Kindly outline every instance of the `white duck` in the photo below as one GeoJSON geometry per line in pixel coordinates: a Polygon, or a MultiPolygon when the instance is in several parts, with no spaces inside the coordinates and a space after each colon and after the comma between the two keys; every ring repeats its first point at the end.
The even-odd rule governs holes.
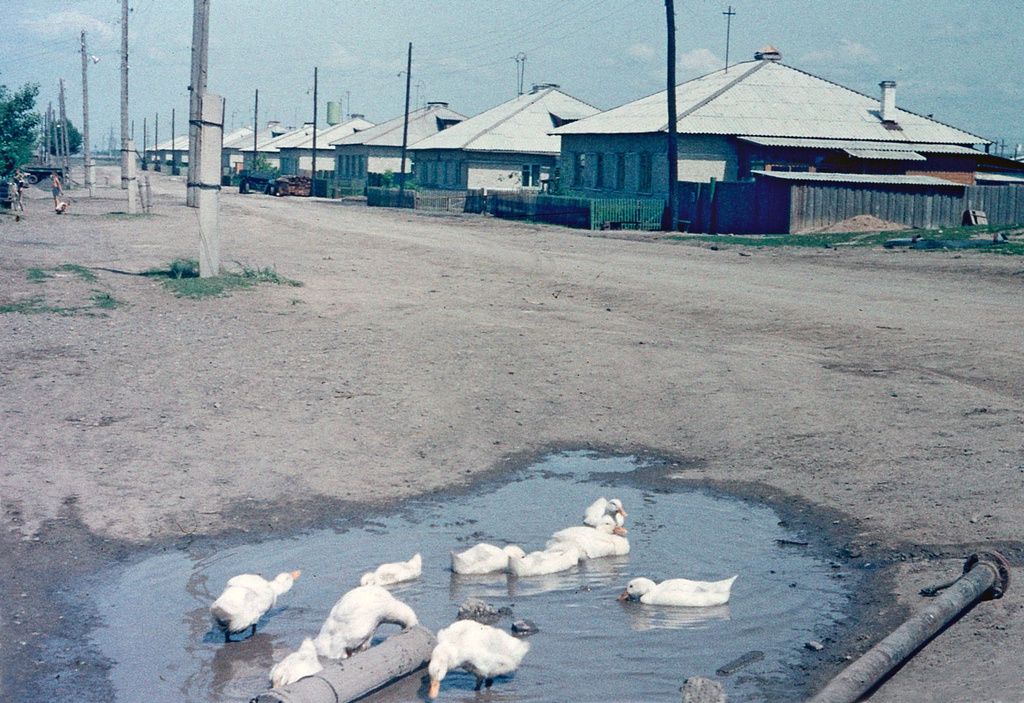
{"type": "Polygon", "coordinates": [[[300,679],[320,672],[323,668],[319,661],[314,643],[311,638],[305,638],[298,650],[288,655],[273,667],[270,672],[272,688],[279,688],[290,684],[300,679]]]}
{"type": "Polygon", "coordinates": [[[428,667],[430,682],[428,696],[432,699],[437,697],[441,683],[450,669],[462,668],[477,677],[476,691],[484,685],[489,689],[495,677],[511,673],[516,670],[529,648],[529,643],[518,639],[499,629],[469,620],[460,620],[436,633],[438,642],[432,653],[428,667]]]}
{"type": "Polygon", "coordinates": [[[522,557],[509,559],[509,572],[518,577],[536,576],[563,572],[577,565],[583,557],[581,550],[574,546],[564,543],[563,548],[532,552],[522,557]]]}
{"type": "Polygon", "coordinates": [[[614,498],[610,500],[601,497],[589,506],[585,511],[583,523],[592,527],[596,527],[601,517],[605,515],[612,516],[620,526],[624,524],[624,518],[629,515],[624,511],[622,503],[620,499],[614,498]]]}
{"type": "Polygon", "coordinates": [[[369,645],[372,637],[381,624],[396,624],[406,629],[418,624],[418,619],[412,609],[381,586],[370,585],[357,587],[348,592],[335,604],[314,641],[317,653],[331,659],[344,659],[356,652],[365,650],[369,645]]]}
{"type": "Polygon", "coordinates": [[[503,571],[508,568],[510,557],[525,557],[525,552],[519,547],[515,545],[508,545],[504,548],[485,543],[481,543],[461,553],[451,552],[452,571],[457,574],[470,575],[484,574],[503,571]]]}
{"type": "Polygon", "coordinates": [[[546,544],[548,550],[564,549],[574,547],[580,550],[587,559],[628,554],[630,549],[628,540],[621,535],[627,534],[627,530],[618,524],[614,518],[608,515],[603,515],[598,521],[597,526],[574,526],[559,531],[553,534],[546,544]]]}
{"type": "Polygon", "coordinates": [[[730,578],[714,582],[695,581],[686,579],[670,579],[658,583],[646,578],[635,578],[628,583],[618,600],[637,599],[644,604],[692,607],[705,607],[721,605],[729,602],[731,587],[738,575],[730,578]]]}
{"type": "Polygon", "coordinates": [[[386,563],[379,566],[375,571],[364,574],[360,582],[361,586],[373,585],[384,586],[416,579],[422,575],[422,558],[418,552],[410,560],[403,562],[386,563]]]}
{"type": "Polygon", "coordinates": [[[225,642],[231,642],[230,635],[251,628],[254,635],[259,619],[275,605],[277,597],[289,590],[302,572],[297,570],[289,573],[280,573],[271,582],[255,574],[242,574],[229,579],[226,588],[211,606],[210,611],[216,624],[225,634],[225,642]]]}

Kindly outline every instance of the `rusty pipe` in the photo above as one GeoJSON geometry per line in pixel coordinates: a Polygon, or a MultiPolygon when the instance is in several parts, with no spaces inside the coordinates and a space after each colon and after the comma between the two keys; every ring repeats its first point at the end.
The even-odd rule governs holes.
{"type": "Polygon", "coordinates": [[[1009,586],[1010,572],[1008,561],[997,551],[973,554],[965,563],[963,574],[929,606],[909,619],[866,653],[848,666],[807,703],[854,703],[888,674],[912,656],[938,632],[954,619],[971,608],[982,598],[1001,598],[1009,586]]]}

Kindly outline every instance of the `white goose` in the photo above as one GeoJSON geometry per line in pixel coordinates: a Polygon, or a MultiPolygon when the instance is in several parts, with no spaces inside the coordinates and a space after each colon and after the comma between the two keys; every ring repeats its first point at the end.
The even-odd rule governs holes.
{"type": "Polygon", "coordinates": [[[230,578],[224,590],[211,606],[210,611],[216,625],[225,632],[225,642],[231,642],[230,636],[251,627],[251,634],[255,634],[258,620],[275,605],[277,597],[289,590],[302,572],[298,570],[290,573],[279,573],[274,580],[269,581],[256,574],[243,574],[230,578]]]}
{"type": "Polygon", "coordinates": [[[624,511],[622,503],[620,499],[614,498],[610,500],[601,497],[589,506],[585,511],[583,523],[592,527],[596,527],[601,517],[605,515],[612,516],[620,526],[624,524],[624,518],[629,515],[624,511]]]}
{"type": "Polygon", "coordinates": [[[721,605],[729,602],[731,587],[738,575],[730,578],[714,582],[695,581],[686,579],[670,579],[658,583],[646,578],[635,578],[628,583],[618,600],[636,599],[645,604],[690,607],[705,607],[721,605]]]}
{"type": "Polygon", "coordinates": [[[562,548],[531,552],[523,557],[509,559],[509,572],[518,577],[537,576],[557,573],[565,571],[577,565],[583,557],[582,551],[576,547],[566,544],[562,548]]]}
{"type": "Polygon", "coordinates": [[[279,688],[290,684],[300,679],[320,672],[323,668],[319,661],[314,643],[311,638],[305,638],[298,650],[288,655],[273,667],[270,672],[272,688],[279,688]]]}
{"type": "Polygon", "coordinates": [[[503,571],[508,568],[510,557],[525,557],[525,552],[519,547],[515,545],[508,545],[504,548],[485,543],[481,543],[461,553],[451,552],[452,571],[457,574],[470,575],[484,574],[503,571]]]}
{"type": "Polygon", "coordinates": [[[511,673],[516,670],[529,648],[529,643],[520,640],[499,629],[468,620],[460,620],[436,633],[438,642],[432,653],[428,667],[430,682],[428,696],[432,699],[437,697],[441,683],[450,669],[462,668],[477,677],[476,691],[484,685],[489,689],[495,677],[511,673]]]}
{"type": "Polygon", "coordinates": [[[384,586],[416,579],[422,575],[422,558],[418,552],[409,561],[382,564],[375,571],[364,574],[360,582],[361,586],[373,585],[384,586]]]}
{"type": "Polygon", "coordinates": [[[405,629],[419,624],[416,615],[408,605],[397,599],[383,587],[371,585],[357,587],[348,592],[335,604],[314,641],[317,653],[331,659],[344,659],[356,652],[365,650],[369,645],[372,637],[381,624],[397,624],[405,629]]]}
{"type": "Polygon", "coordinates": [[[553,534],[546,544],[547,549],[551,550],[564,549],[574,547],[580,550],[587,559],[591,559],[608,556],[628,554],[630,549],[628,540],[621,535],[627,534],[627,530],[619,525],[614,518],[608,515],[602,515],[598,521],[597,526],[574,526],[559,531],[553,534]]]}

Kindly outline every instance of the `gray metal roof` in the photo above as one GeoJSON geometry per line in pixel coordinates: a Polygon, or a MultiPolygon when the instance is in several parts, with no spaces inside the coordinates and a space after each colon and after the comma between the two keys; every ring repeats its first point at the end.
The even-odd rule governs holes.
{"type": "Polygon", "coordinates": [[[908,150],[853,148],[845,148],[841,150],[851,157],[867,159],[882,160],[911,161],[927,161],[926,157],[915,151],[908,150]]]}
{"type": "MultiPolygon", "coordinates": [[[[359,117],[353,117],[346,121],[316,131],[317,143],[317,150],[330,149],[333,142],[353,134],[373,127],[374,123],[359,117]]],[[[312,129],[303,139],[293,143],[280,143],[275,145],[280,149],[287,148],[312,149],[312,129]]]]}
{"type": "Polygon", "coordinates": [[[573,120],[596,114],[597,109],[553,87],[546,87],[517,97],[427,138],[413,146],[414,150],[438,149],[557,155],[560,151],[560,137],[549,134],[558,121],[573,120]]]}
{"type": "MultiPolygon", "coordinates": [[[[388,121],[346,136],[335,139],[329,143],[334,146],[359,145],[388,146],[401,147],[405,120],[404,114],[388,121]]],[[[434,104],[409,112],[408,145],[412,145],[438,132],[438,119],[457,123],[465,120],[466,116],[456,112],[441,104],[434,104]]]]}
{"type": "Polygon", "coordinates": [[[896,152],[916,152],[920,154],[960,154],[978,156],[985,153],[971,147],[954,144],[932,144],[912,142],[883,142],[868,140],[776,137],[742,136],[738,140],[763,146],[821,149],[850,150],[872,150],[896,152]]]}
{"type": "Polygon", "coordinates": [[[957,183],[936,177],[912,175],[854,174],[844,173],[802,172],[758,171],[751,172],[756,176],[781,180],[824,183],[851,183],[885,185],[907,185],[928,186],[965,187],[964,184],[957,183]]]}
{"type": "MultiPolygon", "coordinates": [[[[683,135],[694,134],[867,140],[871,141],[969,145],[989,142],[980,137],[905,110],[895,109],[893,119],[899,130],[881,120],[879,100],[772,60],[757,60],[738,64],[679,85],[676,89],[678,132],[683,135]]],[[[658,93],[554,130],[554,134],[625,134],[667,132],[667,91],[658,93]]]]}

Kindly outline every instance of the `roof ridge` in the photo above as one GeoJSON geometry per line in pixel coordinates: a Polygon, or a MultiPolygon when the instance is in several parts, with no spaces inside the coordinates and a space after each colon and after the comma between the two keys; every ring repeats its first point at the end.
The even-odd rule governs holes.
{"type": "MultiPolygon", "coordinates": [[[[395,131],[404,126],[404,115],[399,115],[376,125],[373,127],[382,127],[391,122],[395,124],[373,136],[372,140],[379,139],[395,131]]],[[[434,112],[438,112],[444,109],[450,109],[443,106],[427,106],[422,108],[418,108],[410,113],[409,125],[416,120],[428,117],[434,112]],[[421,112],[421,114],[411,117],[417,112],[421,112]]],[[[358,133],[357,132],[341,138],[337,141],[342,141],[358,133]]],[[[364,132],[371,131],[372,127],[360,132],[364,132]]],[[[359,142],[360,146],[368,142],[359,142]]]]}
{"type": "MultiPolygon", "coordinates": [[[[492,131],[498,126],[506,122],[537,102],[543,97],[552,92],[562,92],[555,88],[548,88],[547,90],[537,93],[535,98],[527,101],[515,110],[496,122],[492,123],[487,127],[483,129],[462,144],[461,149],[468,149],[472,143],[488,132],[492,131]]],[[[512,101],[505,101],[507,102],[495,107],[498,107],[512,101]]]]}
{"type": "MultiPolygon", "coordinates": [[[[676,117],[676,123],[715,100],[729,90],[770,63],[770,61],[760,61],[753,67],[742,75],[731,81],[721,88],[689,108],[676,117]]],[[[669,126],[667,123],[657,131],[667,131],[669,126]]],[[[677,90],[679,86],[673,86],[673,90],[677,90]]]]}

